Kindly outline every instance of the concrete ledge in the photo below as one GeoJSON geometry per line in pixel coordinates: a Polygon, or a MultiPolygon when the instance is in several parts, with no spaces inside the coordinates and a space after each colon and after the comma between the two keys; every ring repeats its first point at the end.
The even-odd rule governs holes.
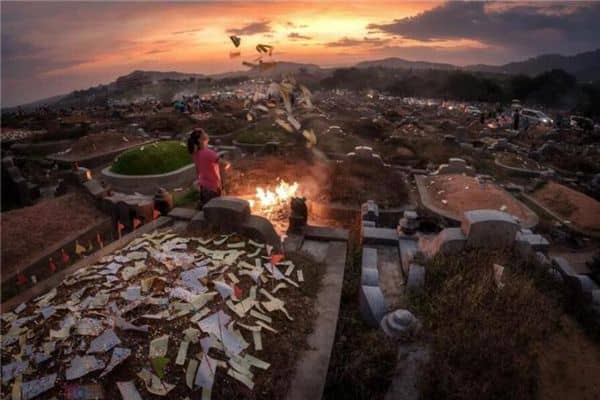
{"type": "Polygon", "coordinates": [[[317,240],[336,241],[349,241],[349,234],[347,230],[336,228],[316,226],[307,225],[304,229],[304,237],[307,239],[317,240]]]}
{"type": "Polygon", "coordinates": [[[170,217],[177,220],[191,221],[196,215],[199,212],[195,209],[185,208],[180,207],[176,207],[171,210],[168,215],[170,217]]]}
{"type": "Polygon", "coordinates": [[[373,228],[365,227],[363,230],[362,244],[372,244],[389,245],[398,246],[399,238],[398,232],[394,229],[384,228],[373,228]]]}
{"type": "Polygon", "coordinates": [[[163,174],[141,175],[125,175],[112,172],[109,167],[104,168],[101,173],[102,177],[114,190],[126,193],[139,193],[149,195],[153,195],[159,187],[171,190],[180,187],[188,187],[196,178],[196,173],[194,164],[189,164],[177,170],[163,174]]]}
{"type": "Polygon", "coordinates": [[[140,227],[140,228],[105,246],[93,254],[81,260],[65,269],[58,271],[49,278],[43,281],[14,297],[2,303],[1,308],[2,313],[10,311],[23,302],[27,302],[33,298],[39,296],[56,287],[69,275],[81,268],[89,265],[95,263],[103,257],[120,249],[136,238],[144,234],[166,226],[172,223],[172,219],[167,217],[161,217],[153,221],[140,227]]]}
{"type": "Polygon", "coordinates": [[[347,247],[345,243],[339,242],[331,242],[325,258],[327,267],[325,274],[322,279],[322,287],[317,297],[315,308],[319,313],[315,322],[313,331],[307,338],[308,349],[302,353],[296,367],[286,399],[291,400],[321,399],[325,384],[332,349],[334,342],[338,317],[344,274],[347,247]]]}
{"type": "Polygon", "coordinates": [[[110,217],[104,217],[92,225],[71,234],[61,241],[45,248],[42,253],[26,265],[18,265],[8,271],[4,270],[2,276],[2,301],[5,301],[27,291],[27,288],[21,293],[15,284],[16,276],[19,270],[27,276],[35,275],[38,281],[34,287],[55,275],[48,270],[49,258],[53,258],[58,268],[64,268],[60,262],[61,256],[61,249],[67,249],[71,257],[74,257],[75,242],[85,245],[91,240],[95,243],[96,235],[100,234],[106,242],[112,241],[114,236],[114,226],[110,217]]]}

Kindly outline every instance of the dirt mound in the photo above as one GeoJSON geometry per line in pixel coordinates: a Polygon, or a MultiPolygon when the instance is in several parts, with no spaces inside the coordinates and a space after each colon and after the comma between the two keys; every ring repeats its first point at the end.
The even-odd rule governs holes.
{"type": "Polygon", "coordinates": [[[19,268],[26,265],[51,246],[61,242],[69,235],[90,226],[104,216],[98,211],[88,198],[81,194],[75,193],[44,201],[31,206],[2,213],[2,248],[1,252],[2,272],[4,276],[10,275],[19,268]]]}
{"type": "Polygon", "coordinates": [[[525,206],[506,192],[498,188],[495,184],[489,183],[480,184],[476,178],[467,176],[452,174],[446,175],[432,176],[425,179],[425,183],[431,199],[434,205],[439,208],[450,212],[460,217],[467,211],[479,209],[490,209],[501,210],[517,217],[522,221],[527,220],[529,215],[525,206]]]}
{"type": "Polygon", "coordinates": [[[549,182],[533,194],[533,197],[543,205],[563,218],[584,229],[600,230],[600,202],[580,192],[554,182],[549,182]]]}
{"type": "Polygon", "coordinates": [[[105,132],[103,133],[97,133],[88,135],[80,138],[72,145],[70,154],[74,156],[84,156],[106,152],[127,146],[133,144],[142,142],[143,138],[137,136],[115,132],[105,132]]]}

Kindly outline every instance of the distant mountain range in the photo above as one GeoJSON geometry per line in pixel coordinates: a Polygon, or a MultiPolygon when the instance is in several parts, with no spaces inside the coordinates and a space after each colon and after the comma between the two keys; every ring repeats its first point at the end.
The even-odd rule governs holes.
{"type": "Polygon", "coordinates": [[[549,54],[531,58],[523,61],[509,63],[502,65],[490,65],[480,64],[461,67],[450,64],[425,62],[426,61],[411,61],[398,58],[388,58],[380,60],[367,61],[356,64],[358,68],[378,67],[393,68],[416,69],[464,70],[486,72],[491,73],[536,75],[552,69],[562,69],[571,74],[581,81],[591,81],[600,80],[600,49],[582,53],[572,56],[566,56],[555,54],[549,54]]]}
{"type": "MultiPolygon", "coordinates": [[[[146,71],[136,71],[118,78],[114,82],[37,101],[21,106],[27,110],[44,105],[59,107],[65,107],[105,102],[108,98],[130,100],[141,97],[151,95],[164,99],[168,99],[178,94],[196,93],[201,87],[208,87],[216,80],[230,80],[261,77],[269,79],[276,79],[291,74],[304,81],[317,81],[331,75],[334,68],[322,68],[315,64],[306,64],[287,62],[278,62],[274,67],[266,69],[254,67],[247,70],[210,75],[174,72],[146,71]]],[[[571,56],[564,56],[556,54],[548,54],[502,65],[471,65],[463,67],[450,64],[421,61],[411,61],[399,58],[388,58],[380,60],[366,61],[354,65],[355,68],[373,68],[431,70],[462,70],[498,74],[517,74],[536,75],[552,69],[562,69],[573,75],[580,81],[600,81],[600,49],[571,56]]]]}

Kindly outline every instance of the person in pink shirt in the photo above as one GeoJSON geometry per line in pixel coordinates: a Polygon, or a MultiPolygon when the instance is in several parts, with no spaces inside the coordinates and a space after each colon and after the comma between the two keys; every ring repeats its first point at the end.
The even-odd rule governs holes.
{"type": "Polygon", "coordinates": [[[192,156],[195,165],[200,193],[200,208],[211,199],[220,196],[222,191],[222,185],[220,169],[221,164],[225,170],[229,169],[230,163],[220,158],[220,155],[208,147],[209,137],[207,133],[201,128],[196,128],[191,133],[187,144],[188,150],[192,156]]]}

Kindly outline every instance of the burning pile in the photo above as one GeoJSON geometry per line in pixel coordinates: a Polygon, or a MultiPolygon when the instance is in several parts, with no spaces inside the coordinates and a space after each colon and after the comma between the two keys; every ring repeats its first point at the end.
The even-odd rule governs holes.
{"type": "Polygon", "coordinates": [[[284,180],[280,180],[278,184],[273,189],[269,188],[257,187],[255,197],[248,200],[252,209],[253,213],[264,216],[270,220],[274,226],[277,232],[281,233],[285,231],[288,217],[289,217],[289,209],[290,200],[295,197],[299,187],[298,183],[294,182],[290,184],[284,180]]]}

